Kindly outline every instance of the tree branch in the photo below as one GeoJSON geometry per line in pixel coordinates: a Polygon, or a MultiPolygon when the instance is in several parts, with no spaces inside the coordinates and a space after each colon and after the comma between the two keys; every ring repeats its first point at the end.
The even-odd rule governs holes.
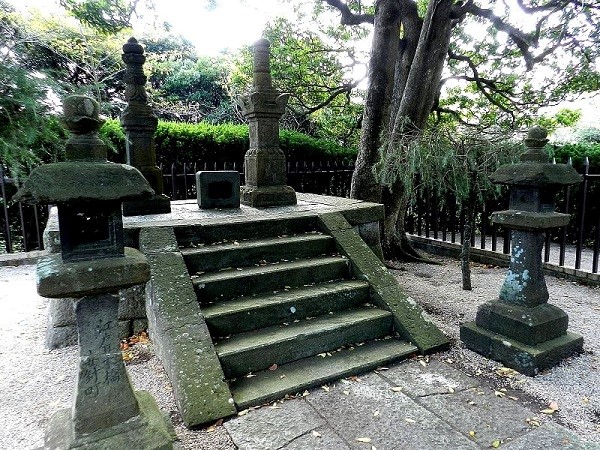
{"type": "Polygon", "coordinates": [[[354,14],[350,9],[346,3],[340,0],[321,0],[323,1],[332,7],[338,10],[341,14],[341,25],[348,25],[373,24],[374,20],[374,14],[354,14]]]}

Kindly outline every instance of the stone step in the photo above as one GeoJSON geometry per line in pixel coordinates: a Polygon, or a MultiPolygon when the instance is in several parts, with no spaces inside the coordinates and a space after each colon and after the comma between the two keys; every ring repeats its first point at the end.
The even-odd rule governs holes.
{"type": "Polygon", "coordinates": [[[332,382],[341,378],[366,372],[406,358],[419,352],[416,346],[395,338],[367,342],[361,346],[350,349],[343,349],[324,357],[317,355],[278,366],[276,370],[266,370],[255,373],[253,377],[241,377],[230,383],[230,388],[238,410],[263,404],[283,397],[287,394],[301,393],[305,390],[332,382]]]}
{"type": "Polygon", "coordinates": [[[311,316],[315,317],[331,312],[350,308],[368,302],[369,298],[369,285],[367,281],[352,280],[334,281],[316,285],[281,291],[275,294],[267,294],[250,297],[242,297],[232,300],[207,306],[202,309],[206,321],[213,337],[227,336],[234,333],[238,333],[304,318],[311,316]]]}
{"type": "Polygon", "coordinates": [[[233,299],[237,297],[276,291],[329,281],[349,278],[349,268],[347,259],[340,256],[325,256],[316,258],[231,269],[197,275],[192,275],[192,281],[201,305],[217,301],[233,299]]]}
{"type": "Polygon", "coordinates": [[[180,249],[191,275],[200,271],[212,271],[230,267],[242,267],[256,264],[262,261],[271,262],[277,262],[283,259],[292,260],[333,253],[335,249],[334,239],[330,236],[314,233],[280,237],[275,237],[258,240],[246,240],[202,246],[202,247],[180,249]]]}
{"type": "Polygon", "coordinates": [[[220,221],[203,225],[181,226],[174,228],[177,241],[181,249],[201,244],[209,244],[225,240],[232,241],[238,241],[246,239],[259,239],[304,233],[318,229],[318,217],[313,215],[294,217],[286,217],[284,211],[281,217],[274,217],[263,219],[252,220],[245,216],[236,221],[235,216],[228,222],[220,221]]]}
{"type": "Polygon", "coordinates": [[[392,314],[386,310],[366,306],[321,316],[286,325],[278,325],[235,335],[216,343],[214,347],[221,362],[226,378],[233,378],[268,368],[275,364],[282,364],[336,349],[345,345],[372,340],[390,334],[392,330],[392,314]]]}

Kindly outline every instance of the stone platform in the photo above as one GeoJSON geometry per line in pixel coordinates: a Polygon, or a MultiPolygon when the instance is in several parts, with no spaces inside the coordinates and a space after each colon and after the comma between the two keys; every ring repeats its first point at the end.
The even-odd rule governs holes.
{"type": "MultiPolygon", "coordinates": [[[[275,207],[256,208],[243,205],[239,208],[200,210],[195,200],[172,202],[170,214],[124,217],[126,245],[139,249],[149,261],[151,277],[140,300],[141,291],[121,296],[121,312],[130,310],[126,302],[144,306],[144,317],[136,320],[147,320],[150,336],[171,381],[179,410],[186,425],[192,427],[232,415],[244,408],[300,391],[354,373],[365,372],[416,353],[427,354],[447,348],[450,342],[403,291],[380,259],[379,224],[384,214],[383,205],[336,197],[299,194],[297,204],[275,207]],[[322,352],[336,352],[337,363],[323,365],[322,352]],[[275,363],[286,378],[273,378],[269,369],[275,363]],[[248,383],[242,375],[250,372],[257,374],[248,383]],[[366,344],[354,352],[355,343],[366,344]]],[[[68,328],[54,326],[52,318],[66,315],[71,302],[51,303],[49,335],[68,328]]],[[[58,245],[54,220],[45,231],[49,249],[58,245]]]]}

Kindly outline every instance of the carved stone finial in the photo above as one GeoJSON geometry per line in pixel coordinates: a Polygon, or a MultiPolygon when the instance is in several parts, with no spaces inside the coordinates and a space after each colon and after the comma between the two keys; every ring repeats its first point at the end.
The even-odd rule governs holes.
{"type": "Polygon", "coordinates": [[[540,126],[534,126],[529,130],[526,138],[525,139],[525,143],[527,147],[534,148],[541,148],[546,145],[548,141],[547,136],[548,134],[546,129],[540,126]]]}
{"type": "Polygon", "coordinates": [[[253,44],[254,58],[254,76],[253,80],[254,86],[257,91],[266,90],[272,90],[272,80],[270,70],[270,42],[266,39],[261,39],[253,44]]]}
{"type": "Polygon", "coordinates": [[[548,142],[547,136],[548,134],[545,128],[538,126],[533,126],[528,132],[527,137],[523,140],[527,148],[525,152],[521,155],[520,160],[524,162],[526,161],[539,162],[548,162],[548,156],[542,149],[548,142]]]}
{"type": "Polygon", "coordinates": [[[73,95],[64,99],[63,104],[64,115],[63,120],[66,126],[72,134],[67,141],[65,148],[65,156],[68,161],[106,161],[107,155],[106,146],[103,141],[99,138],[97,133],[104,121],[99,117],[100,107],[97,101],[90,97],[81,95],[73,95]]]}
{"type": "Polygon", "coordinates": [[[140,44],[138,42],[136,38],[132,37],[127,41],[127,43],[123,45],[123,53],[143,54],[144,52],[144,47],[140,44]]]}
{"type": "Polygon", "coordinates": [[[75,134],[85,134],[97,131],[104,121],[99,118],[100,106],[97,101],[90,97],[82,95],[73,95],[64,99],[63,103],[64,117],[64,121],[69,131],[75,134]]]}

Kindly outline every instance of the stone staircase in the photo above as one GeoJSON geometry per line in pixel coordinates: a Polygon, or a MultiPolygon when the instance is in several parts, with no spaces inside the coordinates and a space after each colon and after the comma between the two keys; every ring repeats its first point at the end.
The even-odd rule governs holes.
{"type": "Polygon", "coordinates": [[[238,410],[279,398],[346,376],[370,370],[417,353],[420,349],[398,337],[393,313],[382,305],[374,306],[371,282],[363,277],[357,277],[350,257],[343,252],[333,236],[315,216],[300,218],[200,226],[176,229],[176,236],[219,360],[238,410]]]}

